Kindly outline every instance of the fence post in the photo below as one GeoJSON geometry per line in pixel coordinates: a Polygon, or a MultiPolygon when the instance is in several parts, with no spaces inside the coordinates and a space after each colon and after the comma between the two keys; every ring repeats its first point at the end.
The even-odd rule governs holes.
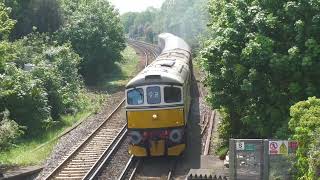
{"type": "Polygon", "coordinates": [[[263,145],[264,149],[264,155],[263,160],[264,158],[263,165],[263,180],[269,180],[269,141],[268,139],[264,139],[264,147],[263,145]]]}
{"type": "Polygon", "coordinates": [[[229,138],[229,166],[230,180],[236,180],[236,158],[235,145],[235,141],[232,137],[230,140],[229,138]]]}

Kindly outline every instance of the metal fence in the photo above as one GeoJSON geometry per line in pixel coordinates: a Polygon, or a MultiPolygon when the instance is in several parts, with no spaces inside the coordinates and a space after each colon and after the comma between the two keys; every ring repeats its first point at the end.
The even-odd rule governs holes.
{"type": "Polygon", "coordinates": [[[292,174],[294,171],[293,167],[294,157],[295,159],[294,153],[297,147],[297,143],[293,141],[280,140],[258,139],[230,139],[229,150],[229,161],[230,179],[233,180],[286,180],[292,179],[292,174]]]}

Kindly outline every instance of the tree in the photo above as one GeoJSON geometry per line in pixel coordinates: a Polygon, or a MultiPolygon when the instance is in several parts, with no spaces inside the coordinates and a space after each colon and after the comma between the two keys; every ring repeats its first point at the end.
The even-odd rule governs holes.
{"type": "Polygon", "coordinates": [[[5,6],[4,4],[0,2],[0,41],[7,39],[11,31],[15,24],[15,21],[11,19],[10,19],[9,15],[9,11],[10,9],[6,7],[5,6]]]}
{"type": "Polygon", "coordinates": [[[98,81],[114,67],[114,62],[121,60],[121,52],[125,47],[125,43],[123,31],[118,14],[108,2],[103,0],[98,0],[89,3],[91,4],[82,3],[67,21],[67,23],[58,34],[60,42],[70,41],[75,50],[83,59],[80,71],[87,83],[92,84],[98,81]]]}
{"type": "Polygon", "coordinates": [[[295,103],[310,96],[320,96],[320,81],[318,81],[320,64],[319,60],[320,56],[320,22],[320,1],[306,0],[289,1],[285,0],[280,1],[276,0],[262,1],[251,0],[247,1],[239,0],[231,1],[225,0],[219,1],[211,0],[209,4],[211,17],[209,30],[211,38],[205,42],[205,46],[202,50],[200,60],[207,73],[206,84],[211,87],[209,101],[215,109],[223,107],[228,114],[230,129],[229,136],[238,138],[288,137],[287,123],[289,119],[289,107],[295,103]]]}
{"type": "Polygon", "coordinates": [[[320,142],[319,138],[320,134],[320,99],[317,99],[314,97],[311,98],[308,98],[308,100],[299,102],[292,106],[290,109],[291,120],[289,122],[289,126],[294,134],[293,138],[299,142],[299,147],[296,154],[297,158],[296,166],[298,170],[297,179],[316,179],[320,174],[320,148],[319,150],[320,142]]]}
{"type": "Polygon", "coordinates": [[[11,19],[10,19],[9,15],[10,9],[4,6],[4,4],[0,2],[0,75],[4,70],[4,66],[5,62],[6,62],[12,58],[11,56],[7,54],[8,51],[12,51],[11,50],[9,43],[4,40],[8,40],[9,35],[11,31],[15,24],[15,21],[11,19]]]}
{"type": "Polygon", "coordinates": [[[11,17],[12,18],[17,20],[17,23],[13,30],[11,34],[11,38],[14,39],[20,38],[34,31],[35,27],[37,32],[47,32],[52,33],[59,29],[62,24],[63,17],[60,6],[59,0],[2,0],[6,6],[12,8],[11,17]]]}

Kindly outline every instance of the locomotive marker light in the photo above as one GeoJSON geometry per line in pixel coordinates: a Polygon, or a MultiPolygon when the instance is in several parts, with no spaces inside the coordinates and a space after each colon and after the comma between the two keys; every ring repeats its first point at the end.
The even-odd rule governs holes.
{"type": "Polygon", "coordinates": [[[179,143],[182,139],[182,130],[180,129],[175,129],[171,131],[169,137],[170,140],[175,143],[179,143]]]}
{"type": "Polygon", "coordinates": [[[132,144],[139,144],[141,142],[142,138],[141,134],[137,131],[132,131],[129,133],[130,141],[132,144]]]}

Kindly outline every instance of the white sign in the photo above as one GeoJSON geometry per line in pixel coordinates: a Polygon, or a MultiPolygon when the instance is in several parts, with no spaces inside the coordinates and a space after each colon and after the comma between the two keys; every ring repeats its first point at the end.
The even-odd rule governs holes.
{"type": "Polygon", "coordinates": [[[236,142],[236,150],[244,150],[245,148],[245,146],[244,142],[236,142]]]}
{"type": "Polygon", "coordinates": [[[269,154],[288,154],[288,141],[269,141],[269,154]]]}

